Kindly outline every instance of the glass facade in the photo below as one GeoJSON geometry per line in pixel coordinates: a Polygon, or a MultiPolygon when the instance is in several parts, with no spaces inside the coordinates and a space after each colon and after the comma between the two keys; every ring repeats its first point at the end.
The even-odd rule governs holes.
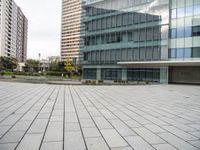
{"type": "Polygon", "coordinates": [[[199,43],[200,29],[200,22],[198,18],[200,17],[200,1],[198,0],[173,0],[172,2],[171,0],[170,22],[171,26],[170,27],[170,34],[169,38],[171,39],[171,45],[169,45],[169,58],[177,59],[188,58],[193,59],[193,58],[197,59],[200,58],[199,53],[200,41],[199,43]]]}
{"type": "Polygon", "coordinates": [[[173,59],[198,58],[200,53],[198,42],[200,34],[200,25],[198,17],[200,14],[200,2],[196,0],[119,0],[84,0],[86,1],[83,7],[85,11],[83,22],[85,24],[84,39],[84,46],[82,49],[84,56],[84,62],[83,66],[84,70],[84,79],[109,80],[145,81],[160,82],[167,78],[168,68],[150,66],[142,66],[141,68],[135,65],[123,66],[119,64],[125,64],[131,62],[130,64],[141,62],[162,61],[173,59]],[[92,72],[90,77],[89,72],[92,72]],[[189,41],[185,39],[190,38],[189,41]]]}

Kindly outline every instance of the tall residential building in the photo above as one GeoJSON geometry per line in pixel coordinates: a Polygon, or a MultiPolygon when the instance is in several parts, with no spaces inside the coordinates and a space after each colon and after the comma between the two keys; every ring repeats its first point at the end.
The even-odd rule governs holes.
{"type": "Polygon", "coordinates": [[[1,0],[0,3],[0,56],[4,56],[8,57],[17,58],[18,61],[22,62],[26,59],[27,47],[27,29],[28,23],[27,25],[27,20],[23,14],[21,10],[16,4],[13,0],[1,0]]]}
{"type": "Polygon", "coordinates": [[[62,3],[62,17],[61,42],[61,58],[64,62],[67,59],[74,60],[72,61],[77,61],[81,59],[80,48],[81,44],[82,44],[80,36],[81,32],[81,15],[82,13],[81,0],[63,0],[62,3]]]}
{"type": "Polygon", "coordinates": [[[164,83],[172,82],[185,83],[200,83],[200,0],[86,0],[83,6],[85,10],[85,20],[82,22],[85,24],[84,45],[82,49],[84,54],[83,69],[83,78],[91,80],[104,80],[104,82],[111,80],[115,82],[119,82],[124,81],[129,82],[142,81],[164,83]]]}
{"type": "Polygon", "coordinates": [[[28,21],[24,14],[23,13],[20,8],[18,8],[17,23],[17,47],[16,51],[17,53],[16,55],[18,62],[25,62],[27,57],[27,39],[28,25],[28,21]]]}

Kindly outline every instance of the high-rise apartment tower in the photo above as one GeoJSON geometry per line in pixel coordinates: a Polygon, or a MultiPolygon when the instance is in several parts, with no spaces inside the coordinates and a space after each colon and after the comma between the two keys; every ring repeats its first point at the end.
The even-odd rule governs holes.
{"type": "Polygon", "coordinates": [[[21,10],[16,4],[13,0],[1,0],[0,3],[0,56],[3,56],[15,58],[20,62],[24,62],[26,58],[27,48],[27,32],[28,22],[26,18],[21,10]]]}
{"type": "Polygon", "coordinates": [[[81,0],[63,0],[62,3],[62,20],[61,39],[61,58],[64,62],[67,58],[68,59],[78,62],[77,61],[81,59],[81,55],[79,49],[80,51],[81,41],[80,35],[81,33],[81,19],[82,9],[81,4],[82,4],[81,0]]]}

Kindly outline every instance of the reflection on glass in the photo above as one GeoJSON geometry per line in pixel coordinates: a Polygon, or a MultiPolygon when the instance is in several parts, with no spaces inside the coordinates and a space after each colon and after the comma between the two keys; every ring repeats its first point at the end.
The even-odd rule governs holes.
{"type": "Polygon", "coordinates": [[[185,27],[185,37],[191,37],[192,35],[192,27],[185,27]]]}
{"type": "Polygon", "coordinates": [[[170,58],[176,58],[176,49],[171,49],[170,52],[170,58]]]}
{"type": "Polygon", "coordinates": [[[174,9],[171,11],[171,18],[173,19],[177,18],[177,12],[176,11],[178,10],[174,9]]]}
{"type": "Polygon", "coordinates": [[[177,11],[177,17],[179,18],[184,17],[185,12],[185,8],[178,8],[177,11]]]}
{"type": "Polygon", "coordinates": [[[182,48],[178,49],[177,50],[177,58],[184,58],[184,49],[180,49],[182,48]]]}
{"type": "Polygon", "coordinates": [[[200,14],[200,5],[195,5],[194,8],[194,15],[196,15],[200,14]]]}
{"type": "Polygon", "coordinates": [[[192,16],[193,14],[193,6],[188,6],[190,7],[186,7],[185,10],[185,16],[192,16]]]}
{"type": "Polygon", "coordinates": [[[178,28],[177,31],[177,38],[181,38],[184,37],[184,28],[182,27],[180,28],[178,28]]]}
{"type": "Polygon", "coordinates": [[[172,39],[176,38],[176,29],[171,29],[171,37],[172,39]]]}
{"type": "Polygon", "coordinates": [[[185,48],[184,54],[184,58],[191,58],[192,53],[191,48],[185,48]]]}

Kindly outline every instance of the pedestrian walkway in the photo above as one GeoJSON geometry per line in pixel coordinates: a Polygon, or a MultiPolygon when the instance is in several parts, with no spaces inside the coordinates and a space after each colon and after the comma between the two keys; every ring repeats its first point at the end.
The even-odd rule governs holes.
{"type": "Polygon", "coordinates": [[[0,82],[0,150],[156,150],[196,150],[200,149],[200,86],[170,85],[126,86],[79,86],[61,85],[31,84],[0,82]]]}

